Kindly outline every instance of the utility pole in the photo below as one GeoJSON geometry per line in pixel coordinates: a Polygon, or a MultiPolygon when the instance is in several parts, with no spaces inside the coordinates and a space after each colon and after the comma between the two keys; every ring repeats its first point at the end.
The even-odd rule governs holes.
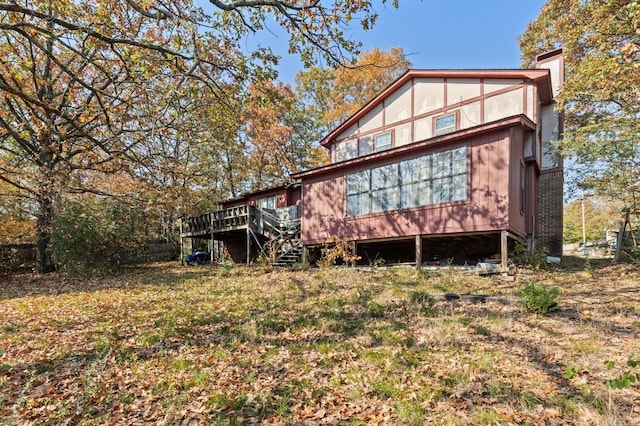
{"type": "Polygon", "coordinates": [[[582,245],[583,249],[583,254],[586,253],[586,223],[585,216],[584,195],[584,191],[585,190],[581,189],[581,210],[582,232],[583,241],[582,245]]]}

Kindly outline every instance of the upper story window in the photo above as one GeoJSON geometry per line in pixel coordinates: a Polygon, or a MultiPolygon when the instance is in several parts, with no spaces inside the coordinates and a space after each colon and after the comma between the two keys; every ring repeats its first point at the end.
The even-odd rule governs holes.
{"type": "Polygon", "coordinates": [[[375,150],[376,152],[389,149],[392,147],[392,132],[386,132],[375,137],[375,150]]]}
{"type": "Polygon", "coordinates": [[[435,118],[435,123],[434,127],[436,136],[441,135],[455,131],[457,128],[457,113],[453,113],[449,114],[439,117],[435,118]]]}
{"type": "Polygon", "coordinates": [[[276,197],[274,194],[273,196],[263,197],[258,199],[258,207],[262,209],[272,209],[272,210],[276,208],[276,197]]]}

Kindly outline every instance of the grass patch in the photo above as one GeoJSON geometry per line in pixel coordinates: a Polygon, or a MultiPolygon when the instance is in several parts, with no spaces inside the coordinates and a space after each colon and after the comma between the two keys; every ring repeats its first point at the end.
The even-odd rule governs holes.
{"type": "Polygon", "coordinates": [[[387,424],[557,424],[606,423],[629,412],[637,404],[632,392],[605,389],[602,379],[616,377],[617,370],[607,370],[603,358],[623,367],[628,357],[640,352],[640,344],[634,337],[638,327],[637,310],[628,307],[640,305],[640,297],[635,289],[640,272],[617,265],[595,271],[593,280],[580,271],[531,272],[525,281],[506,282],[460,275],[449,270],[436,277],[411,269],[361,271],[356,269],[276,270],[265,274],[262,268],[220,267],[181,268],[169,263],[130,270],[119,276],[70,281],[59,277],[18,277],[6,284],[0,306],[4,321],[0,328],[0,424],[93,424],[118,423],[182,424],[191,419],[208,424],[369,424],[382,421],[387,424]],[[547,288],[562,287],[562,307],[552,316],[511,303],[488,300],[482,303],[436,300],[432,295],[439,292],[515,294],[532,280],[547,288]],[[600,284],[607,273],[607,286],[600,284]]]}

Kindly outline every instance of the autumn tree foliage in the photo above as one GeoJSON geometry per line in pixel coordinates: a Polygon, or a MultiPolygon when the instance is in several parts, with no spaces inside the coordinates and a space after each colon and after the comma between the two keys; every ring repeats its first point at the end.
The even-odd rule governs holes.
{"type": "Polygon", "coordinates": [[[339,125],[353,114],[409,69],[413,65],[406,57],[402,47],[392,47],[387,52],[374,47],[370,50],[361,53],[353,63],[345,67],[326,68],[316,67],[300,72],[296,77],[297,89],[307,102],[312,117],[315,117],[318,127],[323,129],[326,133],[339,125]]]}
{"type": "Polygon", "coordinates": [[[565,114],[565,136],[559,145],[564,155],[576,157],[577,163],[574,178],[587,188],[593,188],[598,194],[611,198],[623,200],[627,207],[637,211],[640,193],[640,96],[640,3],[636,1],[613,0],[582,1],[578,0],[549,0],[535,21],[531,22],[520,40],[524,66],[531,65],[536,54],[558,47],[563,47],[566,66],[566,82],[557,99],[565,114]]]}
{"type": "Polygon", "coordinates": [[[31,215],[30,203],[28,198],[20,196],[19,191],[15,188],[5,182],[0,180],[0,201],[0,218],[0,245],[7,244],[29,243],[33,241],[35,236],[34,232],[33,221],[31,215]]]}
{"type": "Polygon", "coordinates": [[[317,146],[307,126],[305,117],[301,114],[295,93],[289,85],[267,81],[254,83],[250,88],[245,112],[246,116],[244,130],[248,155],[248,185],[252,190],[285,183],[291,173],[320,165],[326,160],[322,149],[317,146]]]}
{"type": "Polygon", "coordinates": [[[584,199],[577,199],[566,205],[564,209],[563,232],[563,238],[566,243],[571,243],[582,242],[583,235],[582,214],[584,206],[584,213],[585,235],[587,241],[600,241],[606,239],[606,230],[613,230],[617,231],[620,227],[620,221],[615,219],[620,218],[620,211],[622,207],[620,202],[613,202],[602,197],[584,197],[584,199]]]}
{"type": "MultiPolygon", "coordinates": [[[[358,51],[358,44],[344,37],[342,26],[357,16],[365,28],[374,24],[376,17],[371,1],[339,0],[326,7],[321,2],[251,1],[234,2],[210,0],[213,10],[207,14],[191,0],[163,1],[128,0],[117,2],[98,0],[75,2],[64,0],[23,0],[0,4],[0,179],[30,201],[37,225],[37,271],[46,272],[53,268],[49,254],[52,222],[59,202],[69,193],[96,193],[110,195],[100,183],[117,174],[129,175],[135,183],[162,190],[168,185],[178,189],[187,182],[179,169],[182,160],[201,148],[206,141],[193,139],[204,131],[192,132],[194,110],[201,106],[201,94],[207,93],[210,105],[233,104],[248,82],[268,75],[277,58],[264,48],[243,55],[240,48],[244,36],[265,28],[265,22],[275,18],[291,35],[290,51],[299,53],[306,64],[321,58],[332,64],[340,63],[358,51]]],[[[122,197],[139,197],[147,188],[123,188],[122,197]]],[[[233,125],[221,124],[225,131],[233,125]]],[[[187,170],[187,177],[197,172],[187,170]]]]}

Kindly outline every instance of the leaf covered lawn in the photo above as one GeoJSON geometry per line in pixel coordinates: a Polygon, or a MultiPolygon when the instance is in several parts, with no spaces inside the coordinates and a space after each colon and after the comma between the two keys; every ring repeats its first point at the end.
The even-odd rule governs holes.
{"type": "Polygon", "coordinates": [[[305,271],[265,271],[260,268],[186,268],[160,263],[107,278],[71,280],[58,276],[17,275],[0,284],[0,424],[186,424],[354,425],[377,424],[419,425],[426,424],[640,424],[640,396],[637,385],[625,390],[609,390],[602,382],[625,373],[627,358],[640,358],[640,270],[632,266],[606,265],[589,270],[519,273],[515,282],[444,272],[437,277],[411,269],[376,270],[316,269],[305,271]],[[545,316],[529,313],[515,301],[518,288],[531,280],[560,287],[559,309],[545,316]],[[449,292],[499,296],[483,302],[430,297],[449,292]]]}

